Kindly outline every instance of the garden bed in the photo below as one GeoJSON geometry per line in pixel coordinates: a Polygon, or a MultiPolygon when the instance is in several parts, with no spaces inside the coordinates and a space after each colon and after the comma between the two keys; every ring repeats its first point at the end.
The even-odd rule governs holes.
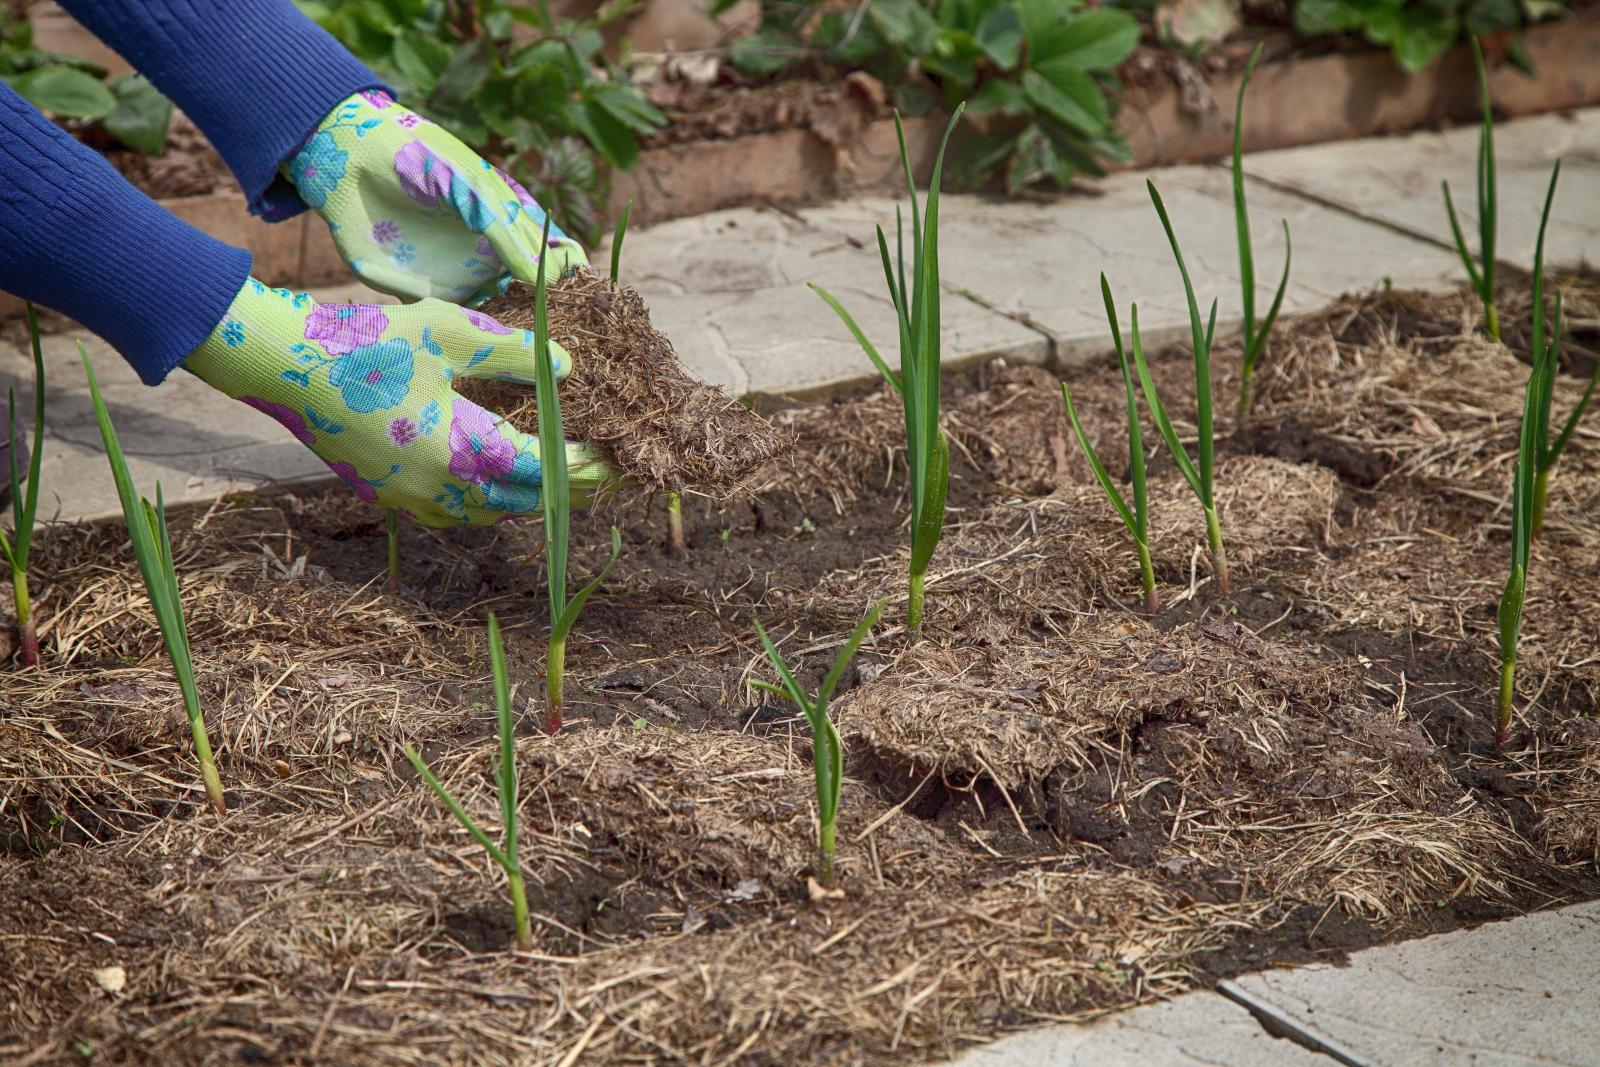
{"type": "MultiPolygon", "coordinates": [[[[0,1054],[57,1063],[79,1053],[118,1063],[918,1063],[1031,1021],[1082,1017],[1236,973],[1600,895],[1600,657],[1600,447],[1587,428],[1562,463],[1531,573],[1518,718],[1505,751],[1494,749],[1495,609],[1508,558],[1505,506],[1526,368],[1476,335],[1471,300],[1395,292],[1352,298],[1283,326],[1257,379],[1256,418],[1227,437],[1217,479],[1235,592],[1221,599],[1207,580],[1200,513],[1171,465],[1151,468],[1152,546],[1167,611],[1141,616],[1135,554],[1068,434],[1055,380],[1043,370],[987,364],[947,386],[953,509],[931,572],[923,637],[904,634],[904,476],[899,402],[879,389],[778,410],[801,444],[755,498],[722,508],[685,503],[691,551],[671,555],[659,511],[592,516],[575,526],[575,576],[599,566],[608,518],[624,526],[626,549],[568,649],[567,728],[553,739],[537,733],[545,601],[538,525],[403,533],[403,593],[382,594],[383,518],[343,492],[232,497],[173,518],[174,549],[231,813],[219,824],[195,781],[178,694],[117,525],[53,526],[37,546],[47,672],[5,675],[0,708],[0,1054]],[[471,811],[493,826],[494,727],[482,618],[492,609],[504,625],[523,719],[521,805],[536,949],[511,953],[509,911],[481,852],[398,756],[413,741],[471,811]],[[834,703],[846,753],[838,896],[814,892],[810,748],[803,721],[745,685],[769,674],[751,627],[757,617],[810,680],[877,597],[891,605],[834,703]]],[[[1113,472],[1120,471],[1122,383],[1114,368],[1074,374],[1077,408],[1113,472]]],[[[1185,354],[1169,350],[1153,366],[1170,411],[1183,411],[1193,386],[1185,354]]],[[[1237,344],[1218,349],[1219,396],[1235,387],[1237,344]]]]}

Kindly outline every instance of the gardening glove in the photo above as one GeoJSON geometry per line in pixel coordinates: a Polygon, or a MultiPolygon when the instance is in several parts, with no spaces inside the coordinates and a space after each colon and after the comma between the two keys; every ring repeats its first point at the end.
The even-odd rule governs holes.
{"type": "MultiPolygon", "coordinates": [[[[435,297],[473,306],[505,290],[513,278],[534,281],[545,214],[527,190],[441,127],[400,106],[382,91],[366,91],[350,97],[336,108],[282,168],[302,199],[328,223],[339,251],[354,272],[373,288],[405,298],[435,297]]],[[[546,278],[550,282],[588,263],[582,248],[551,223],[546,278]]]]}
{"type": "MultiPolygon", "coordinates": [[[[537,440],[514,429],[497,416],[453,392],[453,376],[531,383],[534,377],[534,334],[506,327],[489,316],[432,298],[403,306],[318,304],[307,295],[268,287],[250,278],[208,339],[181,364],[215,388],[277,419],[367,502],[403,510],[425,525],[485,524],[539,508],[542,477],[537,440]]],[[[593,448],[567,443],[573,504],[586,504],[614,472],[593,448]]],[[[568,353],[551,344],[556,378],[564,378],[572,368],[568,353]]]]}

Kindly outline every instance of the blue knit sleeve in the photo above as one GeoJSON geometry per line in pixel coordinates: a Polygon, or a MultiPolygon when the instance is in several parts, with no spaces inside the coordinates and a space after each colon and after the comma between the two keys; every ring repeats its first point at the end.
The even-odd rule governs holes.
{"type": "Polygon", "coordinates": [[[382,81],[288,0],[62,0],[62,6],[164,92],[203,130],[235,174],[249,199],[251,211],[272,222],[291,217],[307,207],[277,170],[337,104],[358,91],[384,87],[382,81]]]}
{"type": "Polygon", "coordinates": [[[183,222],[128,184],[105,159],[47,120],[8,87],[0,83],[0,289],[72,317],[117,348],[148,384],[155,384],[209,336],[249,276],[250,253],[228,246],[183,222]]]}

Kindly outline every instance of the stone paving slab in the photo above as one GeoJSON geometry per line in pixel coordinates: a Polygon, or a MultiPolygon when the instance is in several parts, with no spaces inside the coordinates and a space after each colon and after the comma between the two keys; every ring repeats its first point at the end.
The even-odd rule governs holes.
{"type": "MultiPolygon", "coordinates": [[[[889,361],[897,359],[897,328],[876,249],[783,212],[741,209],[676,220],[627,236],[621,271],[625,283],[637,287],[649,305],[654,323],[671,338],[678,355],[692,371],[738,395],[756,392],[805,393],[877,376],[870,362],[831,309],[805,286],[814,281],[840,300],[889,361]]],[[[943,303],[943,359],[952,366],[994,355],[1041,363],[1049,352],[1045,336],[959,295],[948,294],[943,303]]],[[[593,262],[604,263],[606,254],[596,253],[593,262]]]]}
{"type": "Polygon", "coordinates": [[[1346,967],[1312,966],[1265,972],[1236,980],[1238,989],[1272,1006],[1309,1033],[1350,1050],[1361,1062],[1394,1067],[1600,1067],[1600,900],[1442,935],[1357,952],[1346,967]]]}
{"type": "Polygon", "coordinates": [[[1286,1040],[1270,1036],[1243,1007],[1215,993],[1197,992],[1168,1001],[1141,1006],[1082,1026],[1060,1026],[1020,1033],[971,1050],[951,1062],[951,1067],[1332,1067],[1333,1061],[1286,1040]]]}
{"type": "MultiPolygon", "coordinates": [[[[1187,167],[1112,175],[1088,189],[1049,201],[1005,202],[970,196],[941,197],[941,272],[947,285],[974,293],[995,308],[1028,315],[1056,338],[1058,355],[1073,362],[1099,356],[1110,348],[1098,276],[1105,271],[1126,324],[1129,303],[1139,303],[1142,334],[1150,345],[1189,335],[1189,320],[1180,275],[1144,183],[1153,176],[1171,218],[1205,314],[1211,299],[1219,299],[1218,332],[1224,333],[1240,321],[1237,243],[1229,172],[1221,167],[1187,167]]],[[[1454,285],[1462,269],[1456,257],[1428,242],[1351,218],[1348,214],[1254,182],[1248,191],[1260,294],[1258,314],[1264,314],[1283,265],[1282,217],[1289,222],[1295,255],[1284,313],[1317,309],[1344,292],[1372,288],[1387,278],[1396,286],[1430,289],[1454,285]]],[[[853,200],[800,212],[809,222],[871,242],[874,224],[893,234],[895,201],[878,198],[853,200]]]]}
{"type": "MultiPolygon", "coordinates": [[[[1451,236],[1440,188],[1440,179],[1447,179],[1471,249],[1477,250],[1476,168],[1478,127],[1468,126],[1444,132],[1426,132],[1260,153],[1247,158],[1248,172],[1288,190],[1304,193],[1449,245],[1451,236]]],[[[1600,262],[1600,110],[1590,109],[1536,117],[1496,126],[1499,219],[1498,259],[1531,269],[1539,216],[1554,160],[1564,159],[1547,241],[1547,258],[1556,263],[1600,262]]]]}

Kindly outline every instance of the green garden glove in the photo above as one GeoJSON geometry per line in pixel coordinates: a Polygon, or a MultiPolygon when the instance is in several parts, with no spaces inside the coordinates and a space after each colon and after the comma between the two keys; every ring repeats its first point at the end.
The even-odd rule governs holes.
{"type": "MultiPolygon", "coordinates": [[[[373,288],[405,298],[436,297],[472,306],[503,291],[513,278],[534,282],[545,213],[526,189],[439,126],[398,105],[381,90],[355,94],[340,104],[282,169],[304,201],[328,223],[341,255],[357,275],[373,288]]],[[[546,278],[550,281],[588,263],[583,250],[552,223],[546,278]]]]}
{"type": "MultiPolygon", "coordinates": [[[[250,278],[210,337],[181,364],[217,389],[273,417],[317,455],[366,502],[403,510],[425,525],[484,524],[539,509],[542,479],[538,442],[452,390],[453,376],[533,383],[533,333],[506,327],[487,315],[435,299],[399,306],[315,303],[307,294],[270,288],[250,278]]],[[[615,472],[592,448],[567,443],[573,504],[585,504],[615,472]]],[[[570,356],[552,344],[552,358],[558,380],[571,372],[570,356]]]]}

